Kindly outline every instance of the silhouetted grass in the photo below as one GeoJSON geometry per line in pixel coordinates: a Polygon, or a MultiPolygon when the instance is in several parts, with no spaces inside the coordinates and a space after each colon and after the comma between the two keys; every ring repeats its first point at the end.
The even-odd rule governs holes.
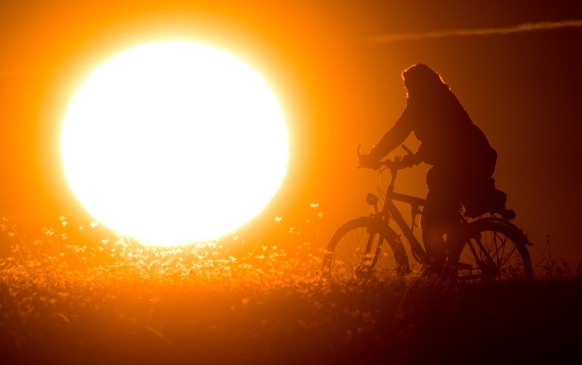
{"type": "Polygon", "coordinates": [[[45,231],[46,240],[26,243],[5,221],[3,242],[11,246],[11,253],[0,260],[0,364],[421,364],[448,364],[457,363],[508,364],[545,361],[556,364],[577,355],[582,314],[582,281],[579,272],[561,273],[559,277],[543,276],[532,282],[463,286],[452,286],[413,275],[406,278],[389,277],[365,282],[331,283],[320,278],[321,253],[305,241],[289,252],[276,246],[258,244],[244,254],[232,255],[227,248],[212,244],[176,249],[147,248],[116,238],[78,244],[68,243],[72,239],[50,229],[45,231]]]}

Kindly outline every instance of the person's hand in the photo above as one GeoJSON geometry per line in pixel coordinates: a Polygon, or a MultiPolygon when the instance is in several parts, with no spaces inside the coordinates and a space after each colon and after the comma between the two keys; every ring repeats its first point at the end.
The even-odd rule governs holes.
{"type": "Polygon", "coordinates": [[[411,167],[415,165],[419,164],[422,162],[422,158],[417,154],[407,154],[400,159],[399,164],[402,168],[407,167],[411,167]]]}
{"type": "Polygon", "coordinates": [[[369,154],[362,154],[360,155],[359,156],[359,166],[364,168],[377,169],[381,166],[381,161],[374,157],[369,154]]]}

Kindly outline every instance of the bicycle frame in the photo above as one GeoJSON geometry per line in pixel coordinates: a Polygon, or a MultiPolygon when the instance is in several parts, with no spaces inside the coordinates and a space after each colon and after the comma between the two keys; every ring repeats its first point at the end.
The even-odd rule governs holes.
{"type": "MultiPolygon", "coordinates": [[[[382,200],[376,195],[369,192],[366,202],[374,208],[374,212],[368,216],[348,220],[337,229],[329,241],[323,264],[324,272],[346,278],[363,278],[373,274],[377,264],[388,269],[390,264],[378,261],[390,254],[381,254],[386,244],[390,246],[399,276],[410,272],[409,253],[423,266],[431,266],[431,258],[420,238],[414,231],[417,216],[422,214],[426,206],[426,199],[395,192],[394,187],[398,169],[412,166],[418,163],[414,158],[404,161],[396,157],[394,160],[386,160],[370,168],[390,171],[391,178],[382,200]],[[410,206],[412,221],[410,225],[403,219],[402,207],[398,208],[395,202],[402,202],[410,206]],[[397,232],[395,225],[401,229],[397,232]],[[394,226],[389,220],[395,221],[394,226]]],[[[515,215],[512,210],[494,208],[479,217],[467,216],[460,205],[459,215],[460,231],[454,233],[454,238],[447,242],[447,264],[442,270],[456,270],[455,280],[468,281],[489,281],[531,277],[532,272],[531,260],[526,246],[531,244],[521,229],[510,222],[515,215]]]]}
{"type": "Polygon", "coordinates": [[[425,199],[420,198],[413,196],[394,192],[394,185],[397,174],[397,169],[390,167],[391,181],[387,188],[383,208],[376,214],[384,219],[385,224],[389,224],[390,219],[394,220],[409,243],[413,256],[418,263],[425,264],[428,262],[428,255],[417,238],[413,233],[414,224],[416,216],[421,214],[420,207],[425,205],[425,199]],[[396,206],[394,201],[400,201],[411,205],[412,221],[412,226],[409,228],[400,211],[396,206]]]}

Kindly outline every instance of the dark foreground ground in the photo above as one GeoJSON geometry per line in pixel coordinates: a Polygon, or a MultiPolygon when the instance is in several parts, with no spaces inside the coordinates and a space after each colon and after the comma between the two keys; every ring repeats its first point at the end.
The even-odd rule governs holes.
{"type": "Polygon", "coordinates": [[[0,364],[478,364],[577,363],[581,361],[582,283],[576,279],[452,287],[416,278],[389,281],[335,285],[316,281],[283,279],[294,273],[282,273],[273,281],[252,275],[269,275],[266,271],[254,271],[249,278],[181,280],[115,277],[115,271],[99,280],[88,272],[84,278],[80,271],[60,278],[39,270],[9,268],[5,263],[0,278],[0,364]]]}
{"type": "Polygon", "coordinates": [[[301,364],[561,364],[582,362],[582,281],[579,274],[554,278],[547,277],[529,282],[463,286],[454,286],[413,276],[402,279],[391,277],[366,282],[335,284],[321,280],[316,271],[321,266],[317,253],[301,252],[292,257],[276,247],[259,247],[243,260],[205,248],[168,251],[127,247],[121,242],[106,242],[92,247],[67,245],[50,239],[37,247],[21,245],[0,260],[0,364],[301,364]]]}

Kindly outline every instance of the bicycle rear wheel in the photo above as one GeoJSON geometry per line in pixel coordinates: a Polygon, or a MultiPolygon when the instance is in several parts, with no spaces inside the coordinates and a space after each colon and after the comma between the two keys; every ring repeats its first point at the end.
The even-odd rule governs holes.
{"type": "Polygon", "coordinates": [[[397,234],[382,221],[371,217],[363,217],[348,221],[335,232],[328,244],[323,263],[323,274],[334,281],[345,281],[369,278],[374,275],[378,277],[385,276],[402,275],[410,271],[409,262],[404,247],[397,234]]]}
{"type": "Polygon", "coordinates": [[[530,256],[526,246],[531,244],[522,231],[510,222],[496,217],[489,217],[480,219],[471,223],[467,227],[467,238],[464,244],[452,253],[451,258],[456,264],[457,282],[487,282],[530,279],[532,275],[532,268],[530,256]]]}

